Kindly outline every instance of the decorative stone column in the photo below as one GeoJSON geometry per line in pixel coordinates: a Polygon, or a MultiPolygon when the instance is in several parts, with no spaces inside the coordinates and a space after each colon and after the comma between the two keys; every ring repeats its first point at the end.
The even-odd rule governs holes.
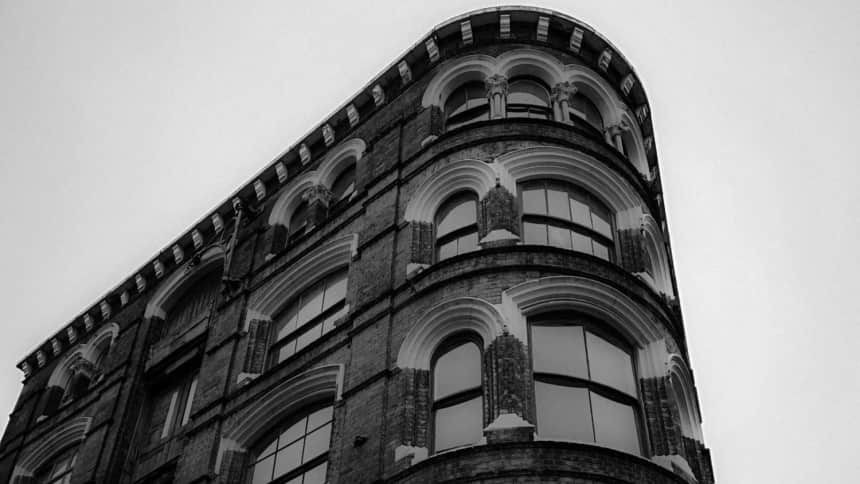
{"type": "Polygon", "coordinates": [[[625,154],[623,144],[622,133],[629,131],[630,127],[623,121],[618,124],[611,126],[605,127],[605,134],[607,143],[615,147],[620,153],[625,154]]]}
{"type": "Polygon", "coordinates": [[[573,124],[568,114],[570,107],[570,101],[573,95],[577,94],[578,88],[568,80],[557,84],[552,88],[551,99],[553,105],[554,119],[568,124],[573,124]]]}
{"type": "Polygon", "coordinates": [[[331,191],[323,185],[314,185],[303,193],[303,200],[307,202],[309,211],[308,220],[308,230],[326,221],[328,208],[333,198],[331,191]]]}
{"type": "Polygon", "coordinates": [[[508,81],[506,77],[500,74],[496,74],[485,79],[486,92],[490,107],[490,119],[498,119],[506,117],[506,99],[508,91],[508,81]]]}

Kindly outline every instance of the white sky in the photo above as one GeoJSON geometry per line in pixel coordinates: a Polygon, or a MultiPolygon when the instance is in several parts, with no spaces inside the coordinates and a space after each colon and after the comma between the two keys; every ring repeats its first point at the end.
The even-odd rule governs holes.
{"type": "MultiPolygon", "coordinates": [[[[716,479],[722,483],[841,483],[860,473],[860,365],[856,350],[860,340],[860,256],[860,162],[855,145],[860,109],[860,1],[813,1],[625,2],[582,0],[541,4],[585,21],[611,40],[634,65],[650,97],[689,345],[703,413],[706,444],[712,449],[716,479]]],[[[302,2],[122,1],[0,1],[0,300],[6,337],[0,343],[0,410],[9,413],[19,392],[22,375],[14,366],[22,357],[125,278],[318,123],[436,25],[453,16],[491,4],[475,1],[302,2]]]]}

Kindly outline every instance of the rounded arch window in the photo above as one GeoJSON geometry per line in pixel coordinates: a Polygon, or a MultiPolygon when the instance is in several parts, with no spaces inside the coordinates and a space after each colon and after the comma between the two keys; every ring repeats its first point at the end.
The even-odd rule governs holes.
{"type": "Polygon", "coordinates": [[[250,478],[248,482],[252,484],[278,483],[301,484],[324,484],[326,480],[328,457],[330,447],[333,421],[333,405],[315,405],[307,409],[278,427],[257,448],[254,459],[250,462],[248,474],[250,478]]]}
{"type": "Polygon", "coordinates": [[[47,463],[38,469],[35,473],[33,481],[37,484],[69,484],[71,481],[72,471],[77,459],[77,447],[72,447],[60,452],[47,463]]]}
{"type": "Polygon", "coordinates": [[[435,452],[475,443],[481,439],[483,427],[482,357],[480,338],[469,333],[452,337],[445,341],[437,348],[431,361],[432,373],[432,381],[433,447],[435,452]]]}
{"type": "Polygon", "coordinates": [[[296,208],[290,219],[289,226],[289,235],[292,240],[303,235],[308,229],[310,210],[308,203],[306,201],[302,201],[296,208]]]}
{"type": "Polygon", "coordinates": [[[221,282],[221,270],[212,270],[190,284],[177,302],[167,310],[166,319],[162,330],[161,337],[182,332],[184,330],[192,327],[209,317],[211,310],[215,305],[220,294],[221,282]]]}
{"type": "Polygon", "coordinates": [[[523,239],[526,244],[548,245],[586,253],[610,261],[614,260],[614,242],[613,215],[606,205],[589,193],[573,185],[552,180],[538,180],[524,183],[520,187],[520,197],[522,204],[523,239]]]}
{"type": "Polygon", "coordinates": [[[540,81],[534,78],[528,77],[519,77],[510,81],[508,88],[506,111],[508,117],[521,117],[543,119],[552,119],[552,113],[549,89],[540,81]]]}
{"type": "Polygon", "coordinates": [[[436,259],[440,261],[461,254],[473,251],[478,249],[477,198],[473,193],[461,193],[451,197],[443,203],[437,212],[435,219],[436,239],[436,259]]]}
{"type": "Polygon", "coordinates": [[[340,172],[332,184],[331,190],[332,196],[332,203],[336,205],[349,200],[355,190],[356,167],[354,163],[349,166],[340,172]]]}
{"type": "Polygon", "coordinates": [[[640,438],[637,382],[632,349],[622,338],[607,329],[604,324],[576,314],[544,315],[530,322],[530,347],[532,355],[538,434],[541,438],[593,442],[637,455],[642,453],[640,438]]]}
{"type": "Polygon", "coordinates": [[[597,130],[602,134],[604,129],[604,121],[597,106],[586,96],[580,93],[576,93],[571,97],[570,104],[570,120],[575,124],[584,122],[588,126],[597,130]]]}
{"type": "Polygon", "coordinates": [[[469,81],[460,86],[451,93],[446,100],[444,108],[446,119],[446,128],[450,130],[469,123],[485,120],[489,120],[490,112],[489,102],[487,98],[486,88],[483,82],[479,81],[469,81]]]}

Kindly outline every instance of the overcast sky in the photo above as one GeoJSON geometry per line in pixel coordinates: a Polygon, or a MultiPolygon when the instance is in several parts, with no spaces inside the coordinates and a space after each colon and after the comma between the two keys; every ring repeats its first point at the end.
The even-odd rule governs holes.
{"type": "MultiPolygon", "coordinates": [[[[718,483],[843,483],[860,474],[860,283],[860,159],[857,146],[860,110],[860,4],[857,0],[632,2],[569,0],[539,4],[581,19],[602,33],[632,62],[650,98],[677,275],[707,444],[711,449],[718,483]]],[[[0,342],[0,412],[10,413],[21,387],[20,359],[124,279],[327,116],[436,25],[455,15],[496,3],[467,0],[343,2],[84,1],[0,1],[0,298],[4,336],[0,342]]]]}

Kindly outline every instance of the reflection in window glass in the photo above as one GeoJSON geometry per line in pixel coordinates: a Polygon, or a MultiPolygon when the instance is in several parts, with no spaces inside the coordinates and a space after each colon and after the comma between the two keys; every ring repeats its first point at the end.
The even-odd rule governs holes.
{"type": "Polygon", "coordinates": [[[477,397],[461,403],[438,409],[435,414],[435,448],[437,452],[459,446],[473,444],[479,441],[482,436],[482,397],[477,397]]]}

